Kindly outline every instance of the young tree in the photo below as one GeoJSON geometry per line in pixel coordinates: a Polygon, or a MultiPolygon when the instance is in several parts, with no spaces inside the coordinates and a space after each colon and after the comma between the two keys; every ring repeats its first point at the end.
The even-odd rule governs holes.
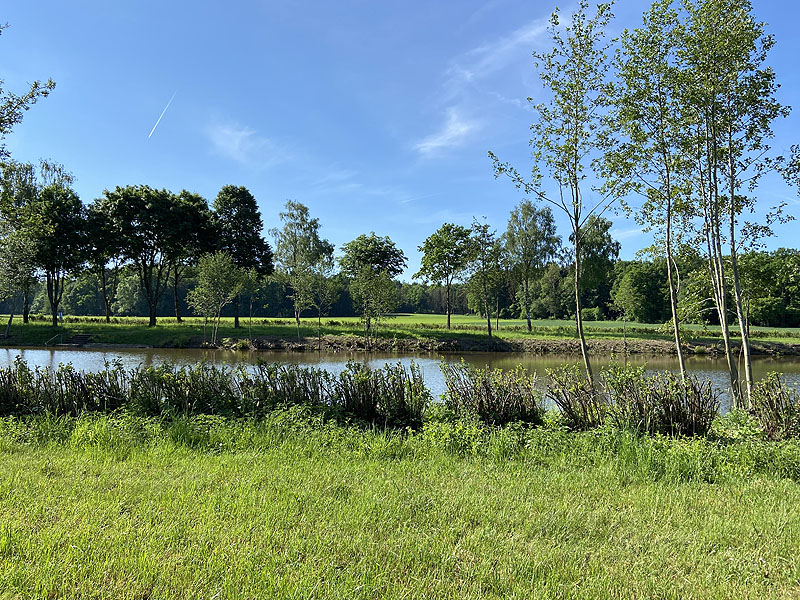
{"type": "Polygon", "coordinates": [[[547,53],[534,52],[544,89],[552,93],[549,101],[533,105],[539,117],[531,126],[534,164],[531,179],[523,178],[509,163],[503,163],[491,152],[496,177],[505,173],[525,192],[562,210],[568,218],[572,229],[576,326],[587,377],[594,381],[584,334],[581,313],[581,231],[589,216],[604,213],[612,200],[604,194],[594,203],[585,203],[587,164],[600,145],[603,112],[608,104],[608,85],[606,79],[608,64],[606,53],[605,29],[613,16],[610,3],[598,3],[595,17],[587,17],[588,0],[580,0],[578,8],[565,28],[559,27],[559,14],[556,9],[551,18],[550,27],[554,47],[547,53]],[[558,187],[558,195],[550,195],[542,189],[543,168],[558,187]]]}
{"type": "Polygon", "coordinates": [[[29,304],[31,281],[35,279],[33,274],[36,269],[34,253],[35,249],[30,239],[16,234],[3,222],[0,226],[1,235],[0,240],[0,299],[11,300],[10,304],[9,317],[3,337],[8,338],[13,320],[16,303],[13,299],[21,293],[24,297],[24,322],[27,323],[27,312],[29,304]]]}
{"type": "MultiPolygon", "coordinates": [[[[246,187],[227,185],[220,190],[213,204],[218,231],[218,249],[229,253],[237,266],[246,269],[255,269],[262,277],[271,274],[273,270],[273,261],[272,250],[267,242],[262,236],[263,222],[256,200],[246,187]]],[[[233,298],[234,316],[234,327],[239,328],[239,295],[233,298]]]]}
{"type": "Polygon", "coordinates": [[[470,269],[471,273],[470,286],[480,300],[487,320],[487,328],[489,340],[492,341],[491,311],[490,303],[497,290],[498,284],[501,278],[500,267],[501,257],[503,250],[502,245],[496,235],[487,223],[480,223],[476,219],[473,223],[471,241],[472,245],[470,269]]]}
{"type": "Polygon", "coordinates": [[[418,249],[423,255],[421,261],[421,268],[413,277],[418,278],[423,278],[428,281],[445,286],[445,292],[447,320],[447,328],[451,329],[452,295],[451,288],[454,281],[462,277],[466,270],[471,258],[472,246],[470,238],[471,229],[450,223],[445,223],[437,231],[430,235],[418,249]]]}
{"type": "Polygon", "coordinates": [[[676,216],[686,215],[685,199],[691,176],[691,161],[685,152],[685,135],[687,124],[682,95],[684,75],[678,56],[683,29],[677,11],[673,8],[674,0],[655,0],[649,11],[644,14],[642,27],[622,33],[620,49],[615,60],[619,83],[614,87],[613,104],[607,131],[611,132],[605,159],[605,175],[607,184],[622,201],[625,209],[634,215],[636,222],[657,233],[663,243],[674,338],[681,376],[686,379],[686,368],[681,344],[676,265],[673,255],[676,216]],[[643,196],[643,203],[634,212],[625,201],[625,196],[631,191],[643,196]]]}
{"type": "Polygon", "coordinates": [[[333,255],[333,247],[331,244],[330,253],[326,253],[313,267],[311,271],[312,288],[311,291],[311,303],[312,307],[316,308],[318,316],[318,349],[321,350],[321,316],[330,312],[332,306],[337,300],[339,296],[339,283],[336,279],[335,274],[335,265],[333,255]]]}
{"type": "Polygon", "coordinates": [[[350,279],[350,289],[356,308],[360,313],[365,326],[365,335],[369,338],[373,322],[378,320],[393,309],[397,301],[397,294],[392,279],[401,273],[406,265],[406,257],[388,237],[379,237],[372,231],[369,236],[363,234],[342,246],[343,254],[339,260],[343,274],[350,279]]]}
{"type": "Polygon", "coordinates": [[[194,310],[212,322],[212,331],[211,344],[216,345],[222,310],[228,304],[240,293],[247,277],[246,272],[237,267],[231,255],[223,251],[218,251],[200,258],[198,263],[197,284],[188,294],[187,301],[194,310]]]}
{"type": "Polygon", "coordinates": [[[303,204],[287,200],[285,212],[281,212],[279,216],[284,225],[282,229],[273,228],[271,232],[275,239],[275,259],[280,272],[287,280],[290,286],[298,337],[300,337],[300,316],[302,311],[315,305],[315,271],[321,263],[332,260],[333,246],[326,240],[320,238],[319,233],[320,226],[318,218],[310,218],[309,209],[303,204]]]}
{"type": "Polygon", "coordinates": [[[710,272],[724,339],[736,407],[745,405],[728,334],[727,297],[731,286],[736,315],[739,325],[748,404],[753,382],[749,337],[738,265],[738,255],[742,246],[772,232],[768,224],[743,221],[741,216],[756,209],[756,197],[747,194],[755,189],[761,177],[777,163],[766,158],[771,150],[767,142],[773,135],[772,124],[777,118],[788,115],[789,110],[776,100],[777,85],[774,72],[765,65],[767,53],[774,44],[773,38],[764,33],[764,25],[753,18],[749,0],[694,0],[686,3],[687,23],[681,55],[688,73],[685,98],[692,122],[691,132],[696,166],[698,192],[703,216],[702,234],[708,251],[710,272]],[[724,246],[729,254],[731,285],[727,282],[724,246]]]}
{"type": "Polygon", "coordinates": [[[530,312],[531,302],[530,286],[535,275],[541,271],[547,263],[555,257],[561,245],[561,237],[556,235],[556,227],[550,207],[538,209],[527,199],[523,199],[511,213],[503,241],[512,269],[523,288],[523,307],[529,333],[532,329],[530,312]]]}
{"type": "MultiPolygon", "coordinates": [[[[0,161],[10,157],[3,141],[12,130],[14,126],[22,121],[23,115],[27,110],[41,98],[46,97],[55,87],[55,83],[49,78],[43,85],[40,81],[34,81],[26,93],[18,95],[3,89],[3,81],[0,79],[0,161]]],[[[8,25],[0,25],[0,35],[7,26],[8,25]]]]}

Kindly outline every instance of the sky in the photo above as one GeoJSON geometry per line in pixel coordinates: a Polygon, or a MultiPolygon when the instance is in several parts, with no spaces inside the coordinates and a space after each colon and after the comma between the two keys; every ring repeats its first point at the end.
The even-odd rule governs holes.
{"type": "MultiPolygon", "coordinates": [[[[478,217],[503,232],[511,210],[524,196],[506,179],[494,177],[489,150],[526,173],[530,168],[529,126],[536,116],[526,98],[544,93],[530,53],[549,49],[548,18],[556,5],[549,0],[506,0],[435,2],[385,0],[192,2],[7,0],[0,12],[0,21],[10,24],[0,37],[0,75],[5,89],[20,93],[34,80],[55,79],[56,90],[29,110],[5,142],[15,160],[35,162],[44,157],[61,163],[76,176],[75,189],[86,204],[113,187],[136,184],[197,192],[212,202],[222,185],[245,185],[257,198],[267,230],[280,225],[278,214],[288,199],[306,204],[322,226],[321,233],[338,247],[365,232],[390,237],[408,256],[407,281],[420,268],[418,246],[445,221],[468,226],[478,217]]],[[[778,41],[768,57],[780,84],[779,101],[798,106],[800,41],[795,31],[800,9],[787,0],[753,0],[754,12],[778,41]]],[[[622,258],[629,259],[653,241],[630,217],[609,213],[622,258]]],[[[786,201],[791,212],[800,217],[798,194],[775,177],[766,179],[757,194],[763,207],[786,201]]],[[[610,35],[638,26],[649,1],[618,0],[610,35]]],[[[776,125],[775,151],[784,152],[800,140],[800,108],[776,125]]],[[[779,227],[767,247],[797,247],[798,222],[779,227]]],[[[555,213],[564,241],[569,237],[568,221],[555,213]]],[[[563,15],[571,13],[573,3],[559,6],[563,15]]]]}

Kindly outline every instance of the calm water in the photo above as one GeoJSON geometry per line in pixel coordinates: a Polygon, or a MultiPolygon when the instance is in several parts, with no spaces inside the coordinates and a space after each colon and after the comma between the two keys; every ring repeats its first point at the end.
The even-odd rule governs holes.
{"type": "MultiPolygon", "coordinates": [[[[32,367],[57,367],[59,363],[70,363],[78,370],[95,371],[102,370],[107,363],[119,360],[127,368],[171,363],[178,366],[193,365],[203,361],[216,364],[241,365],[254,364],[260,360],[320,367],[335,373],[344,369],[348,361],[360,361],[377,368],[388,362],[407,365],[413,360],[420,366],[426,383],[436,398],[444,391],[444,381],[439,368],[440,361],[457,362],[462,359],[477,367],[487,366],[509,369],[521,364],[529,371],[544,375],[546,369],[565,364],[579,364],[581,358],[571,355],[540,355],[509,353],[475,353],[436,355],[430,354],[418,355],[379,353],[343,353],[243,352],[191,349],[41,349],[37,348],[17,349],[4,349],[0,350],[0,366],[12,364],[18,355],[32,367]]],[[[724,359],[703,357],[687,357],[687,368],[699,377],[711,380],[714,386],[724,392],[723,406],[728,402],[728,376],[724,359]]],[[[784,373],[788,382],[795,387],[800,386],[800,358],[755,358],[754,363],[754,376],[758,380],[772,370],[784,373]]],[[[628,359],[629,364],[640,365],[645,364],[649,370],[677,370],[677,360],[671,357],[647,357],[635,356],[628,359]]],[[[596,368],[609,364],[609,357],[598,357],[593,361],[596,368]]]]}

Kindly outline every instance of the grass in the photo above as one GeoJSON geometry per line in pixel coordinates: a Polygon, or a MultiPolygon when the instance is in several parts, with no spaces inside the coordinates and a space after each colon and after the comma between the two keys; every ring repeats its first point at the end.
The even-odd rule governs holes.
{"type": "Polygon", "coordinates": [[[296,409],[256,422],[201,418],[164,421],[120,415],[0,420],[0,598],[588,598],[625,597],[690,598],[786,598],[800,595],[799,447],[751,439],[718,441],[638,438],[607,432],[571,434],[556,429],[488,429],[473,423],[429,423],[421,433],[403,435],[333,425],[296,409]]]}
{"type": "MultiPolygon", "coordinates": [[[[66,341],[75,333],[91,334],[91,342],[166,347],[184,347],[197,344],[203,337],[203,321],[198,318],[186,318],[183,323],[177,323],[174,318],[160,318],[155,328],[148,328],[146,318],[115,318],[115,322],[107,324],[99,317],[68,317],[64,325],[55,329],[45,320],[32,322],[26,325],[15,319],[11,338],[2,342],[7,346],[38,346],[66,341]]],[[[378,336],[391,339],[486,339],[485,321],[471,315],[452,315],[452,330],[445,329],[446,316],[442,315],[416,314],[399,314],[383,322],[378,329],[378,336]]],[[[604,321],[600,322],[585,322],[587,338],[592,339],[655,339],[671,341],[671,334],[660,325],[604,321]]],[[[528,333],[524,320],[501,320],[499,331],[494,332],[498,339],[538,338],[542,339],[575,338],[574,322],[565,320],[541,320],[533,322],[533,333],[528,333]]],[[[294,321],[290,319],[253,319],[252,337],[267,337],[291,340],[298,338],[294,321]]],[[[322,335],[345,336],[364,334],[361,324],[357,317],[336,317],[323,319],[322,335]]],[[[791,342],[800,341],[800,329],[752,327],[751,338],[756,341],[776,341],[791,342]]],[[[714,326],[684,325],[684,331],[693,342],[708,344],[720,344],[719,328],[714,326]]],[[[248,319],[242,319],[242,328],[234,329],[232,319],[225,318],[220,328],[219,338],[247,338],[250,334],[248,319]]],[[[317,319],[309,318],[301,321],[300,336],[314,339],[317,334],[317,319]]]]}

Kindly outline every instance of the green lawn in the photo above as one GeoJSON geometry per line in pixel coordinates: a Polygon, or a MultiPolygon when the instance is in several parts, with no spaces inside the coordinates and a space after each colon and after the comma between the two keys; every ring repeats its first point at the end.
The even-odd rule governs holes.
{"type": "MultiPolygon", "coordinates": [[[[800,596],[800,489],[796,482],[773,475],[724,475],[725,466],[716,465],[721,479],[709,484],[691,465],[695,441],[674,442],[663,447],[629,442],[626,456],[610,453],[589,436],[545,432],[532,438],[534,446],[506,456],[497,432],[492,450],[466,454],[446,450],[454,439],[469,441],[469,431],[426,432],[409,437],[303,423],[289,416],[275,415],[269,424],[182,421],[169,426],[107,418],[40,422],[30,429],[15,419],[0,420],[0,598],[118,598],[122,599],[245,598],[449,598],[464,600],[475,598],[787,598],[800,596]],[[687,471],[656,475],[643,467],[659,451],[669,463],[685,453],[687,471]]],[[[728,452],[732,466],[748,462],[747,444],[728,452]]]]}
{"type": "MultiPolygon", "coordinates": [[[[11,332],[12,338],[4,341],[4,345],[33,345],[56,344],[67,340],[75,333],[91,334],[92,342],[160,346],[186,346],[203,338],[203,320],[198,318],[187,318],[180,324],[173,318],[159,318],[157,327],[148,329],[146,318],[116,318],[112,324],[106,324],[101,317],[68,317],[64,325],[54,329],[47,320],[38,320],[23,326],[20,319],[15,319],[11,332]]],[[[418,314],[399,314],[382,321],[377,330],[378,336],[401,339],[430,339],[471,338],[482,339],[486,337],[486,322],[475,316],[452,315],[452,330],[445,329],[446,317],[442,315],[418,314]]],[[[233,318],[224,318],[218,338],[274,337],[288,339],[297,339],[297,330],[293,319],[254,319],[250,330],[248,318],[241,319],[242,328],[233,329],[233,318]]],[[[659,325],[612,321],[585,322],[587,335],[591,339],[620,339],[624,336],[633,339],[672,339],[670,331],[659,325]]],[[[499,329],[494,332],[499,339],[540,338],[575,338],[575,326],[571,320],[539,320],[533,322],[533,333],[528,333],[524,320],[501,320],[499,329]]],[[[327,335],[363,335],[363,329],[358,317],[334,317],[322,319],[322,334],[327,335]]],[[[800,339],[800,329],[752,327],[752,336],[754,340],[791,342],[800,339]]],[[[714,326],[684,325],[684,331],[693,341],[710,343],[719,342],[719,328],[714,326]]],[[[301,321],[300,336],[314,338],[317,334],[317,319],[304,317],[301,321]]]]}

